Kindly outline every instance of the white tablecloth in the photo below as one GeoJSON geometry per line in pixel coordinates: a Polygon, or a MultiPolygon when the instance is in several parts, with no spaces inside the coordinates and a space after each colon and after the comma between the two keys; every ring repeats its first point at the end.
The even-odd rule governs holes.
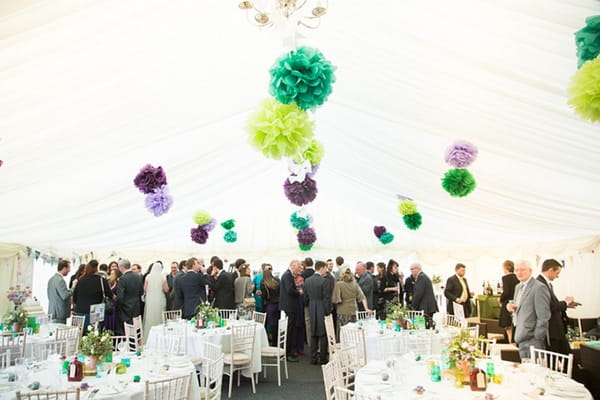
{"type": "MultiPolygon", "coordinates": [[[[217,328],[213,329],[203,329],[197,330],[193,327],[186,320],[181,320],[178,324],[188,324],[185,349],[187,356],[194,361],[203,358],[203,345],[206,339],[211,343],[222,345],[222,350],[226,353],[230,351],[231,335],[231,331],[230,327],[217,328]]],[[[254,324],[256,329],[253,353],[252,366],[250,371],[243,371],[243,375],[247,376],[251,373],[260,373],[262,368],[261,361],[261,350],[269,346],[268,339],[264,326],[253,321],[233,321],[232,323],[250,323],[254,324]]],[[[144,352],[156,352],[159,348],[160,339],[163,334],[163,325],[152,326],[144,348],[144,352]]]]}
{"type": "MultiPolygon", "coordinates": [[[[518,400],[529,400],[536,398],[546,400],[568,399],[579,400],[591,400],[592,396],[584,386],[574,381],[534,365],[520,365],[494,359],[495,373],[503,374],[503,382],[499,384],[489,383],[486,392],[471,391],[469,387],[458,388],[454,387],[454,378],[449,374],[443,373],[442,382],[432,382],[427,372],[427,360],[415,361],[414,354],[408,354],[395,361],[396,367],[391,369],[386,366],[386,362],[379,360],[370,361],[358,373],[355,380],[356,390],[361,393],[380,394],[382,400],[403,399],[434,399],[445,400],[484,399],[485,393],[491,393],[495,399],[518,400]],[[538,397],[533,395],[538,387],[544,388],[546,394],[538,397]],[[417,386],[425,387],[425,393],[419,396],[413,389],[417,386]],[[383,373],[389,373],[389,379],[385,382],[382,377],[383,373]]],[[[488,360],[482,360],[479,367],[485,369],[485,365],[488,360]]]]}
{"type": "MultiPolygon", "coordinates": [[[[117,375],[113,372],[101,378],[91,377],[85,377],[82,382],[67,382],[67,375],[60,374],[61,364],[58,360],[51,361],[41,364],[40,369],[31,373],[26,381],[9,384],[7,380],[7,374],[0,375],[0,400],[14,400],[16,390],[29,391],[26,387],[29,383],[36,381],[40,382],[41,388],[37,391],[62,390],[78,387],[83,382],[89,383],[89,389],[81,392],[83,400],[87,399],[95,387],[101,389],[94,395],[93,400],[109,399],[114,400],[143,400],[145,385],[144,380],[156,380],[183,375],[196,371],[188,357],[170,357],[166,359],[159,357],[148,357],[138,358],[133,354],[127,356],[131,362],[131,367],[127,369],[126,374],[117,375]],[[133,378],[137,374],[142,380],[138,383],[134,383],[133,378]]],[[[200,395],[198,381],[194,375],[191,382],[191,398],[197,399],[200,395]]],[[[115,363],[120,361],[120,356],[114,353],[113,359],[115,363]]],[[[6,371],[12,371],[15,367],[11,367],[6,371]]]]}

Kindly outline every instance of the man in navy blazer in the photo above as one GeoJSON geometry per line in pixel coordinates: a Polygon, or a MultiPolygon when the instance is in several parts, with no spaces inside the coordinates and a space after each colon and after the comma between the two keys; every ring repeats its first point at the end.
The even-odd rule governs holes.
{"type": "Polygon", "coordinates": [[[214,295],[214,301],[213,306],[220,309],[235,309],[234,288],[234,274],[223,270],[223,261],[217,258],[212,261],[212,268],[211,272],[214,283],[213,289],[214,295]]]}
{"type": "Polygon", "coordinates": [[[458,263],[455,267],[455,275],[448,278],[444,292],[444,294],[447,300],[447,313],[450,315],[454,315],[454,307],[453,302],[463,306],[464,318],[469,318],[471,313],[471,306],[470,299],[472,298],[472,294],[469,289],[467,281],[464,277],[466,268],[464,264],[458,263]]]}
{"type": "Polygon", "coordinates": [[[294,279],[296,275],[301,274],[301,262],[298,260],[292,260],[290,263],[289,269],[284,272],[280,279],[280,298],[279,305],[280,309],[286,313],[288,320],[287,329],[287,342],[286,346],[287,360],[290,362],[298,362],[298,358],[291,354],[292,344],[296,342],[296,324],[299,296],[302,292],[302,290],[297,290],[294,279]]]}
{"type": "Polygon", "coordinates": [[[122,274],[117,283],[117,325],[114,332],[118,335],[124,335],[124,322],[131,324],[133,323],[133,318],[141,315],[141,297],[144,292],[143,287],[143,280],[142,276],[132,271],[130,261],[126,259],[119,260],[119,268],[122,274]]]}
{"type": "Polygon", "coordinates": [[[206,269],[201,264],[200,260],[192,256],[187,262],[188,272],[177,281],[176,292],[177,290],[176,297],[180,300],[183,305],[182,310],[182,316],[186,319],[192,319],[196,314],[196,309],[199,304],[207,300],[206,285],[211,286],[212,281],[206,274],[206,269]]]}

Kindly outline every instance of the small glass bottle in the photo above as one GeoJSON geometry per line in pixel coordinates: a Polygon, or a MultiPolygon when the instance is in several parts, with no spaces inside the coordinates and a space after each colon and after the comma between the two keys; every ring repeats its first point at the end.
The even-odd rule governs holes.
{"type": "Polygon", "coordinates": [[[78,382],[82,380],[83,378],[83,364],[79,361],[77,356],[75,356],[73,360],[69,365],[68,372],[68,381],[73,381],[78,382]]]}
{"type": "Polygon", "coordinates": [[[487,388],[487,382],[486,373],[478,368],[474,368],[471,372],[470,377],[470,387],[472,391],[485,391],[487,388]]]}

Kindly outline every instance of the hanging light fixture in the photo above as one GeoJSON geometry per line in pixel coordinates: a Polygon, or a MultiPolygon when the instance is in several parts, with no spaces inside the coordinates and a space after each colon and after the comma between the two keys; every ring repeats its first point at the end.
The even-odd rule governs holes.
{"type": "Polygon", "coordinates": [[[319,27],[321,17],[326,14],[328,0],[256,0],[254,1],[240,1],[239,8],[245,11],[250,22],[255,25],[261,27],[268,27],[273,26],[276,20],[281,17],[295,25],[301,25],[311,29],[315,29],[319,27]]]}

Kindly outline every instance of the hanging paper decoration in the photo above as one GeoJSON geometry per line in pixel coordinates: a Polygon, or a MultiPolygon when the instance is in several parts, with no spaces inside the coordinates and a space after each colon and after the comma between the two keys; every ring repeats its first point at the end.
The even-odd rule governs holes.
{"type": "Polygon", "coordinates": [[[221,223],[221,225],[224,229],[229,230],[233,229],[235,226],[235,220],[231,219],[230,219],[221,223]]]}
{"type": "Polygon", "coordinates": [[[405,196],[399,195],[397,197],[401,200],[398,206],[398,210],[403,216],[403,220],[405,224],[409,229],[413,230],[417,230],[421,226],[422,222],[422,215],[418,212],[416,204],[413,200],[405,196]]]}
{"type": "Polygon", "coordinates": [[[582,67],[586,61],[595,59],[600,53],[600,15],[590,16],[586,18],[586,26],[575,33],[575,39],[577,48],[578,64],[578,68],[582,67]]]}
{"type": "Polygon", "coordinates": [[[232,230],[235,226],[235,220],[231,219],[230,219],[221,223],[221,225],[226,231],[223,238],[225,242],[229,243],[233,243],[237,241],[237,233],[232,230]]]}
{"type": "Polygon", "coordinates": [[[301,250],[306,251],[310,250],[313,246],[317,239],[316,234],[313,228],[309,227],[299,231],[297,234],[297,239],[301,250]]]}
{"type": "Polygon", "coordinates": [[[311,221],[312,223],[312,218],[308,213],[305,217],[298,215],[301,213],[298,211],[293,213],[292,213],[290,217],[290,222],[293,227],[298,230],[302,230],[310,226],[311,221]]]}
{"type": "Polygon", "coordinates": [[[336,68],[327,60],[319,50],[304,46],[285,54],[277,60],[270,71],[271,77],[270,92],[280,103],[287,104],[294,102],[303,110],[314,109],[324,103],[332,91],[332,85],[335,81],[334,72],[336,68]]]}
{"type": "Polygon", "coordinates": [[[191,229],[190,234],[192,241],[201,244],[205,244],[207,241],[209,236],[209,232],[213,230],[217,222],[207,211],[203,210],[199,210],[193,215],[193,220],[198,226],[191,229]]]}
{"type": "Polygon", "coordinates": [[[314,123],[310,121],[307,113],[299,108],[296,104],[282,104],[273,99],[266,99],[260,104],[260,108],[250,116],[247,128],[250,143],[267,158],[280,159],[284,157],[296,158],[301,155],[310,144],[313,136],[314,123]]]}
{"type": "Polygon", "coordinates": [[[146,194],[145,205],[148,210],[155,216],[157,217],[162,215],[168,211],[172,205],[173,201],[172,197],[168,193],[166,176],[161,166],[155,168],[151,165],[147,163],[134,178],[134,184],[142,193],[146,194]]]}
{"type": "MultiPolygon", "coordinates": [[[[324,155],[324,148],[322,144],[318,141],[316,139],[312,139],[308,147],[304,151],[301,156],[301,159],[305,160],[309,162],[311,166],[316,166],[320,163],[324,155]]],[[[296,159],[296,162],[300,163],[300,159],[296,159]]]]}
{"type": "Polygon", "coordinates": [[[390,243],[394,240],[394,235],[389,232],[387,232],[387,229],[383,226],[374,226],[373,230],[375,235],[379,240],[382,244],[386,245],[390,243]]]}
{"type": "Polygon", "coordinates": [[[593,60],[588,61],[576,72],[572,78],[570,87],[568,91],[571,97],[568,103],[573,106],[576,113],[583,118],[595,122],[600,121],[600,55],[593,60]]]}
{"type": "Polygon", "coordinates": [[[193,241],[199,244],[204,244],[207,242],[209,235],[208,231],[204,230],[201,226],[197,226],[199,227],[192,228],[190,232],[191,238],[193,241]]]}
{"type": "MultiPolygon", "coordinates": [[[[447,171],[442,180],[442,186],[451,196],[458,197],[463,197],[469,194],[475,189],[476,185],[475,179],[471,173],[466,169],[476,159],[478,152],[477,147],[471,143],[463,140],[457,140],[446,150],[445,161],[455,168],[447,171]]],[[[414,220],[411,225],[415,225],[414,220]]]]}
{"type": "Polygon", "coordinates": [[[207,224],[211,220],[211,216],[207,211],[203,210],[199,210],[194,214],[193,219],[194,223],[198,225],[202,225],[207,224]]]}
{"type": "Polygon", "coordinates": [[[315,199],[318,191],[316,185],[316,181],[308,176],[306,176],[303,182],[290,182],[289,177],[284,183],[284,192],[289,201],[293,204],[298,206],[302,206],[311,202],[315,199]]]}

